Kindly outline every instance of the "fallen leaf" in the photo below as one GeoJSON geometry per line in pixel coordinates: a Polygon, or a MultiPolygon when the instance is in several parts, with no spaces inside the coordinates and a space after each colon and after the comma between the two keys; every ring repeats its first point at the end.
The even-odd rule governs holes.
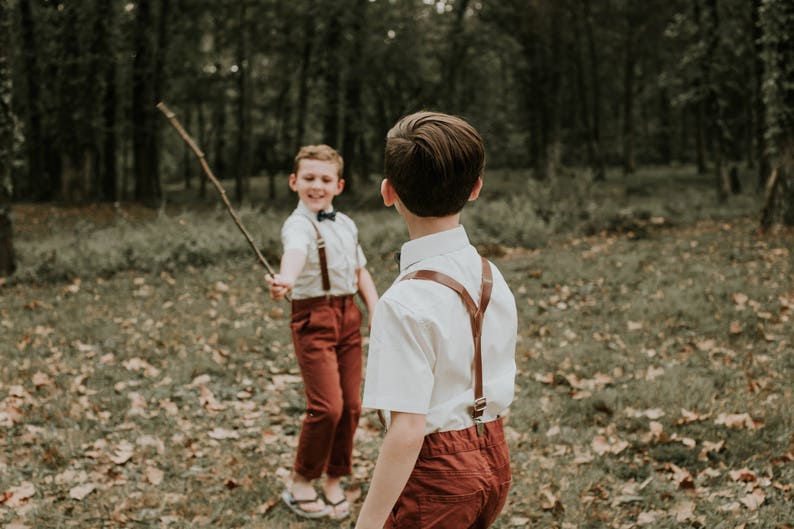
{"type": "Polygon", "coordinates": [[[148,466],[145,471],[146,478],[149,483],[156,486],[162,483],[164,476],[164,472],[156,467],[152,466],[148,466]]]}
{"type": "Polygon", "coordinates": [[[715,424],[719,425],[723,425],[730,428],[744,428],[755,429],[760,427],[752,418],[748,413],[734,414],[721,413],[715,420],[715,424]]]}
{"type": "Polygon", "coordinates": [[[217,440],[234,439],[239,439],[239,434],[235,431],[226,429],[218,427],[212,430],[208,435],[212,438],[217,440]]]}
{"type": "Polygon", "coordinates": [[[70,497],[77,500],[82,500],[89,494],[96,489],[96,484],[92,483],[88,483],[82,485],[76,486],[70,489],[69,494],[70,497]]]}
{"type": "Polygon", "coordinates": [[[765,501],[765,494],[763,490],[759,488],[755,488],[752,492],[739,501],[746,506],[749,510],[754,511],[758,509],[765,501]]]}
{"type": "Polygon", "coordinates": [[[757,478],[755,473],[745,466],[744,468],[736,470],[730,471],[729,474],[731,480],[736,481],[751,482],[756,481],[757,478]]]}
{"type": "Polygon", "coordinates": [[[17,508],[26,504],[30,498],[34,496],[36,492],[36,490],[33,484],[29,482],[23,482],[22,484],[16,487],[12,487],[0,495],[0,503],[12,508],[17,508]]]}

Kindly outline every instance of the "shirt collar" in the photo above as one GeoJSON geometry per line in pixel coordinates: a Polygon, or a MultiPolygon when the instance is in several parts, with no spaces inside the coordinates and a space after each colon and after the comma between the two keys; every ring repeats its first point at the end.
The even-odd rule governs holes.
{"type": "MultiPolygon", "coordinates": [[[[301,201],[299,201],[295,211],[296,212],[309,217],[316,220],[317,214],[311,210],[301,201]]],[[[328,209],[324,210],[327,212],[330,212],[334,210],[333,205],[330,205],[328,209]]]]}
{"type": "Polygon", "coordinates": [[[463,249],[470,245],[469,239],[463,226],[460,225],[454,228],[437,233],[431,234],[409,241],[402,245],[400,255],[400,271],[403,271],[412,265],[418,262],[428,258],[449,253],[463,249]]]}

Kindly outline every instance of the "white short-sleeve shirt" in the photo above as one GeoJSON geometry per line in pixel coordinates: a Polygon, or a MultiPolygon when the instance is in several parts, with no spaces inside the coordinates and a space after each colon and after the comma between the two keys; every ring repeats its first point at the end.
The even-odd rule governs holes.
{"type": "Polygon", "coordinates": [[[327,295],[342,295],[355,294],[358,290],[357,275],[356,271],[366,265],[367,261],[359,244],[357,227],[352,219],[337,211],[335,221],[325,220],[318,222],[314,213],[300,201],[296,208],[283,224],[281,234],[284,251],[294,249],[299,250],[306,255],[306,263],[297,278],[292,291],[292,299],[303,299],[327,295]],[[313,223],[317,226],[325,241],[326,246],[325,250],[331,289],[328,293],[323,289],[316,232],[313,223]]]}
{"type": "MultiPolygon", "coordinates": [[[[439,271],[460,282],[478,304],[482,272],[480,256],[470,243],[463,227],[459,227],[413,240],[402,246],[400,258],[400,275],[380,299],[375,309],[370,337],[363,401],[363,407],[427,415],[425,433],[464,429],[474,425],[470,410],[474,400],[474,383],[472,365],[474,350],[469,314],[459,295],[449,287],[427,280],[400,280],[407,273],[422,269],[439,271]]],[[[484,317],[482,338],[483,392],[488,404],[482,418],[486,422],[493,420],[507,409],[514,396],[517,313],[514,298],[499,270],[492,263],[493,289],[484,317]]]]}

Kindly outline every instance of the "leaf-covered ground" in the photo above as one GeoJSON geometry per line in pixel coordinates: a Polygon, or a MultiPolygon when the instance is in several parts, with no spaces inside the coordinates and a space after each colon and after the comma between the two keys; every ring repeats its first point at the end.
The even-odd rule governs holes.
{"type": "MultiPolygon", "coordinates": [[[[672,228],[662,219],[650,218],[639,231],[557,241],[539,250],[487,246],[514,291],[519,309],[517,396],[507,422],[515,477],[509,501],[495,527],[628,528],[635,527],[792,528],[794,514],[794,232],[759,236],[752,220],[708,221],[672,228]]],[[[302,388],[289,337],[287,304],[271,301],[265,293],[261,269],[250,259],[240,259],[160,273],[124,271],[103,278],[90,276],[63,283],[10,283],[0,288],[0,525],[9,529],[60,527],[274,528],[335,527],[338,523],[299,521],[277,501],[293,458],[303,405],[302,388]]],[[[354,476],[346,483],[355,511],[360,507],[381,439],[377,419],[368,411],[362,418],[356,440],[354,476]]],[[[388,286],[397,269],[389,258],[372,257],[371,264],[380,291],[388,286]]]]}

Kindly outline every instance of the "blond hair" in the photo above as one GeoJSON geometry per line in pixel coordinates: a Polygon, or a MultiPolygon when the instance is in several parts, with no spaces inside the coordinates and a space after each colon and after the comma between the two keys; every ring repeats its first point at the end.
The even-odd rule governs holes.
{"type": "Polygon", "coordinates": [[[300,161],[305,159],[316,160],[335,163],[338,168],[338,176],[341,178],[344,166],[343,158],[335,149],[325,144],[319,144],[317,145],[306,145],[301,148],[295,157],[294,162],[293,172],[297,174],[299,167],[300,161]]]}

